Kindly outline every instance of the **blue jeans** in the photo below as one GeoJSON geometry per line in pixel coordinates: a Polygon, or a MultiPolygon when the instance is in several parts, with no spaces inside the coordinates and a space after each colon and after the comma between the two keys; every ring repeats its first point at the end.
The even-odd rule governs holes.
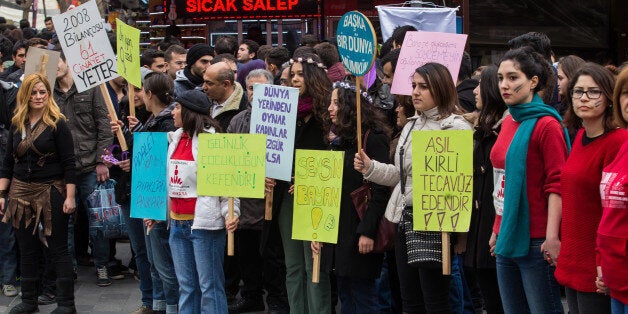
{"type": "Polygon", "coordinates": [[[152,280],[150,272],[150,264],[148,259],[142,219],[130,218],[130,209],[128,204],[124,205],[121,205],[121,210],[127,226],[129,239],[134,252],[135,252],[135,260],[140,279],[139,288],[142,293],[142,305],[152,308],[153,298],[153,293],[152,280]]]}
{"type": "MultiPolygon", "coordinates": [[[[105,238],[102,233],[91,230],[89,232],[89,238],[92,245],[92,253],[95,266],[99,268],[107,265],[109,261],[109,239],[105,238]]],[[[90,172],[77,175],[76,195],[77,197],[76,203],[84,205],[76,207],[88,211],[87,198],[94,190],[97,184],[97,178],[95,170],[90,172]]],[[[70,224],[68,231],[69,235],[68,242],[69,249],[72,256],[73,264],[76,268],[76,263],[74,245],[74,225],[70,224]]]]}
{"type": "MultiPolygon", "coordinates": [[[[0,222],[0,269],[2,276],[2,284],[7,285],[9,284],[14,285],[16,280],[17,258],[17,250],[15,233],[11,224],[4,223],[0,222]]],[[[4,217],[0,216],[0,220],[4,217]]]]}
{"type": "Polygon", "coordinates": [[[225,230],[191,230],[192,220],[171,220],[170,233],[170,245],[175,269],[179,285],[179,313],[183,314],[210,313],[228,313],[227,300],[224,286],[225,280],[223,269],[224,253],[226,241],[225,230]]]}
{"type": "Polygon", "coordinates": [[[556,281],[554,275],[555,267],[549,265],[544,259],[541,250],[541,245],[545,239],[531,239],[529,251],[528,255],[524,257],[514,258],[505,257],[501,255],[497,255],[497,271],[498,283],[504,310],[505,313],[563,313],[559,286],[556,281]]]}
{"type": "MultiPolygon", "coordinates": [[[[148,259],[150,264],[150,273],[152,281],[153,293],[153,302],[152,309],[155,311],[164,311],[166,307],[165,295],[163,289],[163,285],[156,267],[153,257],[151,242],[149,236],[144,236],[146,246],[147,254],[148,259]]],[[[143,228],[144,234],[146,234],[146,227],[143,228]]]]}
{"type": "Polygon", "coordinates": [[[612,314],[628,314],[628,304],[624,304],[620,301],[614,298],[611,298],[611,308],[612,314]]]}
{"type": "Polygon", "coordinates": [[[176,314],[177,305],[179,300],[179,288],[174,268],[172,255],[169,243],[169,232],[165,221],[155,223],[148,237],[150,241],[152,260],[160,279],[166,303],[166,310],[169,314],[173,309],[176,314]]]}
{"type": "Polygon", "coordinates": [[[452,310],[451,308],[452,313],[467,314],[473,314],[475,313],[470,291],[465,278],[463,267],[463,257],[458,254],[454,254],[452,260],[451,278],[450,287],[450,299],[452,310]]]}
{"type": "Polygon", "coordinates": [[[337,282],[339,298],[341,303],[341,314],[368,313],[376,314],[380,313],[378,303],[377,287],[376,286],[375,280],[348,277],[344,276],[336,276],[337,282]]]}

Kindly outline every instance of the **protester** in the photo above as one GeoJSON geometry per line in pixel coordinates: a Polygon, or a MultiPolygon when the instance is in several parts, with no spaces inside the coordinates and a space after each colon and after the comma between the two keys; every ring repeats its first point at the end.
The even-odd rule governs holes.
{"type": "MultiPolygon", "coordinates": [[[[623,314],[628,313],[628,274],[626,248],[628,240],[628,211],[628,198],[625,193],[628,189],[628,175],[626,165],[628,161],[628,141],[624,141],[614,161],[604,168],[600,185],[601,198],[603,211],[597,233],[597,272],[596,285],[599,293],[610,293],[611,299],[611,310],[613,314],[623,314]]],[[[624,68],[617,78],[613,96],[613,116],[617,124],[624,129],[628,129],[628,68],[624,68]]]]}
{"type": "MultiPolygon", "coordinates": [[[[558,62],[557,71],[558,92],[561,101],[560,106],[558,109],[560,113],[563,117],[568,110],[568,99],[572,96],[569,93],[569,82],[573,77],[575,73],[585,62],[582,58],[574,55],[571,55],[560,58],[558,62]]],[[[570,130],[570,135],[572,139],[574,138],[576,133],[577,129],[573,130],[570,130]]]]}
{"type": "Polygon", "coordinates": [[[23,69],[24,64],[26,60],[26,54],[29,47],[27,41],[18,41],[13,45],[11,54],[14,62],[11,66],[5,68],[3,72],[0,75],[0,80],[7,81],[8,76],[14,72],[19,71],[17,70],[23,69]]]}
{"type": "Polygon", "coordinates": [[[554,108],[544,103],[538,92],[555,83],[550,65],[542,56],[527,47],[507,52],[500,63],[498,73],[500,92],[511,113],[505,120],[491,153],[495,179],[494,202],[496,216],[489,247],[496,255],[498,281],[504,312],[509,313],[529,310],[534,313],[563,313],[559,288],[553,274],[560,247],[559,233],[561,208],[560,187],[560,172],[567,156],[567,136],[560,123],[561,117],[554,108]]]}
{"type": "Polygon", "coordinates": [[[259,48],[259,44],[252,40],[248,39],[244,39],[240,44],[237,53],[236,57],[239,64],[239,66],[243,65],[253,60],[257,59],[256,55],[259,48]]]}
{"type": "Polygon", "coordinates": [[[275,78],[273,83],[276,85],[280,85],[280,80],[284,68],[283,65],[290,59],[290,55],[288,50],[284,47],[273,47],[268,54],[265,60],[266,65],[266,69],[273,74],[275,78]]]}
{"type": "Polygon", "coordinates": [[[459,114],[458,101],[453,80],[449,71],[442,64],[428,63],[416,69],[412,79],[412,99],[417,115],[411,117],[402,131],[395,155],[394,164],[388,164],[373,160],[362,151],[355,155],[354,168],[364,174],[364,179],[375,183],[395,187],[386,209],[385,217],[393,223],[400,223],[395,242],[397,266],[400,282],[403,307],[403,312],[450,312],[449,285],[450,277],[441,274],[441,233],[412,231],[412,165],[411,131],[420,130],[459,130],[472,129],[467,121],[459,114]],[[411,244],[425,247],[427,241],[438,245],[438,251],[432,251],[433,255],[427,256],[431,261],[412,265],[408,264],[407,247],[409,243],[406,235],[413,233],[425,239],[411,244]]]}
{"type": "Polygon", "coordinates": [[[187,51],[182,47],[178,45],[171,45],[164,53],[166,63],[168,63],[167,70],[168,75],[174,80],[178,71],[183,70],[186,66],[186,61],[187,51]]]}
{"type": "Polygon", "coordinates": [[[246,96],[241,85],[235,81],[235,77],[233,69],[229,66],[227,62],[218,62],[208,67],[203,76],[204,81],[202,87],[207,97],[209,97],[211,103],[210,112],[211,117],[219,122],[221,129],[226,130],[232,118],[241,111],[246,109],[247,105],[246,96]]]}
{"type": "Polygon", "coordinates": [[[150,69],[152,71],[162,73],[167,73],[168,69],[168,64],[165,59],[165,55],[163,51],[161,51],[150,49],[146,49],[142,54],[140,58],[140,66],[150,69]]]}
{"type": "Polygon", "coordinates": [[[473,206],[464,259],[465,273],[468,279],[474,278],[480,289],[484,307],[488,314],[503,313],[497,281],[495,257],[490,254],[488,245],[495,217],[495,211],[492,194],[494,189],[493,167],[490,160],[490,153],[500,131],[504,119],[508,113],[506,105],[500,94],[497,77],[497,66],[491,65],[484,68],[480,76],[479,85],[474,90],[476,106],[479,111],[479,115],[475,124],[473,160],[474,170],[474,189],[473,206]]]}
{"type": "Polygon", "coordinates": [[[0,209],[4,214],[3,222],[10,221],[15,229],[20,249],[20,261],[22,302],[11,309],[10,313],[30,313],[38,311],[37,292],[40,281],[39,276],[40,264],[42,260],[42,248],[38,232],[43,233],[43,240],[50,249],[50,257],[57,274],[56,282],[58,307],[52,313],[76,313],[74,302],[74,287],[72,263],[68,248],[68,229],[69,215],[75,211],[76,174],[72,134],[66,122],[65,116],[61,113],[52,96],[51,87],[46,77],[40,74],[31,74],[25,78],[17,96],[17,106],[8,140],[7,151],[0,174],[0,209]],[[8,202],[4,201],[8,193],[8,202]]]}
{"type": "Polygon", "coordinates": [[[177,72],[174,84],[174,96],[176,97],[184,91],[195,89],[203,84],[203,73],[210,64],[210,62],[214,57],[214,49],[206,44],[196,44],[189,49],[186,58],[186,65],[184,69],[177,72]]]}
{"type": "Polygon", "coordinates": [[[169,133],[168,164],[168,178],[177,177],[181,180],[167,180],[169,196],[170,224],[170,243],[175,270],[179,286],[179,313],[226,313],[228,309],[224,285],[223,260],[226,240],[225,229],[231,233],[237,228],[239,212],[239,199],[234,199],[234,219],[227,220],[228,197],[197,196],[196,187],[197,176],[198,134],[203,133],[214,133],[221,128],[217,122],[209,116],[211,105],[206,95],[202,91],[194,90],[185,92],[175,98],[176,105],[172,112],[175,127],[180,129],[169,133]]]}

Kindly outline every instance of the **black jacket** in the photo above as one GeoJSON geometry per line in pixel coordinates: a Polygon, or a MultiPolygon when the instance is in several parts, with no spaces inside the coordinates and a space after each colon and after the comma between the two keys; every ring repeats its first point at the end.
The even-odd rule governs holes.
{"type": "Polygon", "coordinates": [[[466,112],[472,112],[476,110],[476,106],[475,97],[473,94],[473,90],[478,86],[479,82],[474,79],[466,79],[461,82],[457,87],[457,91],[460,105],[466,112]]]}

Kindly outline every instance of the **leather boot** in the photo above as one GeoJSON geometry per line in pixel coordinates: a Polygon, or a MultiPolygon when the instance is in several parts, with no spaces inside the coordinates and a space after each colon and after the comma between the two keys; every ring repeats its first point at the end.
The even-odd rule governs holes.
{"type": "Polygon", "coordinates": [[[11,309],[9,313],[12,314],[28,314],[38,312],[38,305],[37,300],[39,284],[39,280],[36,278],[22,278],[21,282],[22,302],[11,309]]]}
{"type": "Polygon", "coordinates": [[[76,310],[74,300],[74,282],[73,278],[57,278],[56,282],[57,294],[56,298],[58,307],[50,313],[54,314],[72,314],[76,313],[76,310]]]}

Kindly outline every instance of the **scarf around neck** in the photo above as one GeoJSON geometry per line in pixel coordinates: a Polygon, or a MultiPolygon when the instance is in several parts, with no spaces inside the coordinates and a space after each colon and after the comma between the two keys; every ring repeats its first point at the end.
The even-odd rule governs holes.
{"type": "Polygon", "coordinates": [[[202,77],[198,77],[192,73],[189,67],[185,67],[183,71],[185,72],[183,72],[185,76],[190,82],[196,86],[199,86],[203,84],[203,82],[204,82],[202,77]]]}
{"type": "Polygon", "coordinates": [[[301,97],[298,99],[297,116],[299,118],[304,118],[310,114],[313,110],[313,100],[311,96],[303,96],[305,97],[301,97]]]}
{"type": "MultiPolygon", "coordinates": [[[[520,123],[507,151],[505,166],[505,181],[504,210],[495,252],[500,255],[512,258],[526,256],[529,250],[530,237],[529,222],[529,207],[526,182],[526,162],[529,142],[537,121],[544,116],[550,116],[561,122],[562,118],[554,108],[544,103],[539,95],[535,94],[531,102],[508,107],[513,119],[520,123]]],[[[570,150],[569,137],[564,127],[567,149],[570,150]]]]}

